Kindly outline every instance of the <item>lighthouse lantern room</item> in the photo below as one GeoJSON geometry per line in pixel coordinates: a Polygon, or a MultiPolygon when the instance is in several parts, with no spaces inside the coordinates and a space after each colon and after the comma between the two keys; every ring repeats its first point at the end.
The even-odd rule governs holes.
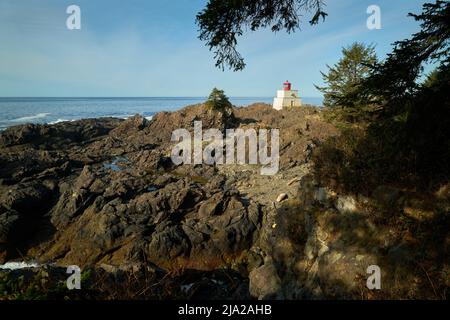
{"type": "Polygon", "coordinates": [[[284,90],[286,91],[290,91],[291,89],[291,83],[289,81],[285,81],[287,82],[284,82],[283,87],[284,85],[284,90]]]}
{"type": "Polygon", "coordinates": [[[300,107],[302,104],[298,94],[298,90],[292,90],[292,86],[290,82],[286,81],[283,85],[283,90],[279,90],[277,91],[277,95],[274,99],[273,106],[274,109],[278,110],[282,110],[283,108],[294,107],[300,107]]]}

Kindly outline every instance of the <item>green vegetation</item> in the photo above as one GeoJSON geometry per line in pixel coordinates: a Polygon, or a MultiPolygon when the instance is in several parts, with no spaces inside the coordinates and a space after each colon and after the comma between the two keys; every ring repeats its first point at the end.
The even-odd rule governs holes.
{"type": "MultiPolygon", "coordinates": [[[[374,46],[356,42],[351,45],[342,49],[343,56],[335,65],[331,67],[327,65],[328,70],[326,73],[322,72],[321,73],[326,86],[321,87],[317,86],[315,87],[324,93],[324,105],[330,107],[336,107],[343,106],[341,101],[343,97],[351,95],[355,92],[362,81],[368,76],[372,66],[377,62],[374,46]]],[[[344,110],[349,120],[353,120],[358,119],[361,114],[361,104],[357,103],[346,103],[344,110]]]]}
{"type": "Polygon", "coordinates": [[[426,190],[436,189],[449,182],[450,170],[450,140],[447,135],[450,124],[450,100],[448,96],[450,89],[450,57],[449,53],[450,35],[450,5],[448,1],[437,1],[423,6],[423,11],[420,15],[409,14],[421,23],[421,30],[410,38],[394,43],[394,48],[385,61],[375,64],[365,79],[353,90],[344,95],[340,100],[343,111],[354,106],[362,106],[359,112],[366,122],[358,122],[358,127],[327,143],[316,153],[317,166],[316,170],[322,181],[329,183],[333,181],[340,183],[342,188],[349,190],[368,189],[384,183],[390,183],[405,187],[426,190]],[[437,69],[424,81],[420,81],[424,76],[424,65],[433,63],[437,69]]]}
{"type": "Polygon", "coordinates": [[[223,90],[220,90],[216,88],[214,88],[210,94],[207,101],[206,100],[205,105],[209,110],[222,112],[224,113],[228,111],[232,106],[228,98],[225,94],[223,90]]]}
{"type": "Polygon", "coordinates": [[[43,301],[66,300],[77,300],[92,299],[94,292],[88,284],[91,273],[82,272],[81,279],[82,290],[69,290],[66,284],[65,273],[52,273],[51,275],[44,270],[39,270],[38,272],[28,271],[21,272],[19,271],[6,272],[0,273],[0,300],[20,300],[24,301],[39,300],[43,301]]]}
{"type": "Polygon", "coordinates": [[[236,72],[245,68],[244,60],[240,54],[236,49],[237,43],[237,38],[242,35],[246,29],[254,31],[263,28],[270,27],[272,31],[276,32],[284,29],[289,33],[299,29],[300,23],[300,11],[304,11],[313,14],[309,24],[317,24],[322,17],[324,20],[327,14],[323,11],[324,5],[323,0],[286,0],[282,1],[266,0],[238,1],[230,0],[209,0],[204,10],[197,15],[197,21],[200,31],[200,40],[205,41],[207,46],[214,51],[216,62],[216,66],[224,69],[225,65],[236,72]]]}
{"type": "Polygon", "coordinates": [[[91,297],[92,291],[89,285],[90,276],[90,271],[83,272],[81,276],[81,282],[83,290],[69,290],[65,282],[66,273],[56,273],[51,275],[45,270],[41,270],[35,273],[31,271],[22,273],[18,276],[19,272],[0,273],[0,300],[74,300],[85,299],[91,297]]]}

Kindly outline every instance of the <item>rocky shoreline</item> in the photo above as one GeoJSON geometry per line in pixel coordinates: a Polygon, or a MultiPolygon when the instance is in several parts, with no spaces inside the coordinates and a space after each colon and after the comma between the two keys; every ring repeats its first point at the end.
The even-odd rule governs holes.
{"type": "MultiPolygon", "coordinates": [[[[163,299],[167,298],[208,299],[249,299],[377,298],[377,293],[369,292],[365,286],[367,265],[378,264],[387,269],[386,282],[391,286],[383,298],[406,294],[410,287],[407,281],[416,277],[404,264],[416,248],[401,235],[394,234],[389,225],[379,223],[370,210],[374,205],[394,204],[404,207],[405,196],[398,190],[381,186],[371,198],[355,195],[340,195],[322,186],[314,179],[311,160],[314,149],[327,139],[340,133],[335,126],[324,120],[320,109],[312,107],[275,111],[269,105],[257,104],[246,108],[233,108],[233,113],[210,112],[201,105],[190,106],[176,112],[161,112],[150,121],[138,116],[123,120],[108,118],[83,120],[52,125],[24,125],[10,128],[0,133],[0,264],[10,261],[33,261],[49,267],[29,269],[27,279],[43,278],[61,281],[64,266],[77,265],[84,271],[89,270],[88,298],[163,299]],[[280,170],[276,176],[261,176],[256,165],[188,165],[174,166],[170,158],[172,131],[179,128],[192,129],[193,122],[201,120],[204,128],[280,128],[280,170]],[[405,282],[397,285],[400,276],[405,282]]],[[[25,271],[0,271],[0,278],[14,279],[25,271]]],[[[432,287],[419,281],[419,297],[429,293],[432,287]]]]}

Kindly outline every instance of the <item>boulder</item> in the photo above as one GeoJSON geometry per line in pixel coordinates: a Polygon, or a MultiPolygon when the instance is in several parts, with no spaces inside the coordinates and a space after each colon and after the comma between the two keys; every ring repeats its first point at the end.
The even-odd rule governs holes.
{"type": "Polygon", "coordinates": [[[281,280],[277,273],[277,270],[273,263],[266,263],[260,267],[255,269],[251,271],[249,276],[250,282],[249,288],[251,296],[260,299],[258,300],[278,299],[282,299],[281,286],[281,280]]]}
{"type": "Polygon", "coordinates": [[[288,198],[288,194],[284,193],[283,193],[279,195],[276,200],[277,202],[281,202],[287,199],[288,198]]]}
{"type": "Polygon", "coordinates": [[[124,121],[110,132],[110,136],[118,138],[126,138],[135,133],[142,130],[148,126],[149,125],[149,121],[141,115],[137,114],[129,118],[124,121]]]}
{"type": "Polygon", "coordinates": [[[339,196],[337,199],[335,206],[338,211],[343,214],[349,213],[353,213],[357,212],[357,203],[356,199],[352,196],[339,196]]]}

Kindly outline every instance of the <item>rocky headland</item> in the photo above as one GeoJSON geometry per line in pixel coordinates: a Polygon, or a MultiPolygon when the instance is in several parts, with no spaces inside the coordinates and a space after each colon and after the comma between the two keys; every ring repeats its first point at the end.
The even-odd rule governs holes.
{"type": "Polygon", "coordinates": [[[391,186],[381,185],[365,194],[347,194],[332,186],[324,185],[314,175],[314,151],[326,141],[339,135],[339,129],[325,118],[321,109],[310,106],[276,112],[270,105],[257,104],[246,108],[234,108],[232,113],[210,112],[202,105],[190,106],[178,111],[158,113],[151,121],[137,115],[126,120],[109,118],[93,119],[47,125],[25,125],[9,128],[0,134],[0,264],[10,261],[33,261],[42,267],[14,271],[0,270],[0,298],[11,298],[35,281],[43,291],[67,278],[64,266],[77,265],[81,268],[89,290],[81,291],[75,298],[111,299],[116,298],[149,299],[244,299],[251,298],[304,299],[343,298],[358,299],[387,298],[442,298],[448,287],[448,229],[449,189],[444,188],[431,199],[391,186]],[[274,176],[261,176],[258,165],[174,165],[170,159],[172,131],[181,128],[192,130],[194,121],[202,121],[203,128],[280,128],[280,171],[274,176]],[[380,265],[384,290],[370,291],[366,285],[368,265],[380,265]],[[407,228],[399,225],[400,218],[421,232],[420,239],[407,228]],[[13,281],[21,279],[22,290],[13,281]]]}

